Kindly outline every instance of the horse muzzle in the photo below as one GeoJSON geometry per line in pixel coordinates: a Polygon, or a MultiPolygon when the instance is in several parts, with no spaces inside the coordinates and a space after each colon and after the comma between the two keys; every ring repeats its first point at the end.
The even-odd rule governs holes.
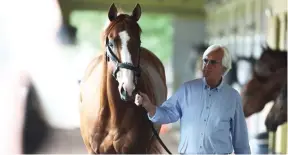
{"type": "Polygon", "coordinates": [[[121,100],[126,101],[124,102],[133,101],[134,100],[137,93],[137,91],[135,88],[132,92],[132,93],[131,97],[128,92],[122,87],[120,91],[120,96],[121,100]]]}

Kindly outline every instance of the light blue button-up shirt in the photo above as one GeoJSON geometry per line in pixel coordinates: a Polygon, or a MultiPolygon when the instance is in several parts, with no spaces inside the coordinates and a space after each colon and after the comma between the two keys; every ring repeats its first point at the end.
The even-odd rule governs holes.
{"type": "Polygon", "coordinates": [[[153,122],[163,124],[173,123],[180,119],[180,143],[178,147],[178,152],[185,154],[226,154],[234,152],[236,154],[251,154],[248,137],[247,127],[242,107],[241,98],[238,92],[222,80],[221,84],[216,88],[210,89],[205,80],[205,77],[200,79],[192,80],[184,83],[172,96],[159,107],[157,107],[155,115],[148,118],[153,122]]]}

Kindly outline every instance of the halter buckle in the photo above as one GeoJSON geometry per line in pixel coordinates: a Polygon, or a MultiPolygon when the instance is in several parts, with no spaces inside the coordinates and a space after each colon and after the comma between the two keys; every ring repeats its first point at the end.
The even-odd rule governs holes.
{"type": "Polygon", "coordinates": [[[116,69],[113,71],[112,75],[116,80],[117,78],[117,73],[120,69],[119,64],[118,66],[118,62],[116,65],[116,69]]]}

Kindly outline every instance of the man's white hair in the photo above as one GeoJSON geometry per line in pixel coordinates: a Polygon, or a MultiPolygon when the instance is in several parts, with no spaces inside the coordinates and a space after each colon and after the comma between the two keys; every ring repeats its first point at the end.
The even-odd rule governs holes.
{"type": "Polygon", "coordinates": [[[222,64],[225,68],[225,72],[223,74],[224,77],[230,70],[232,65],[232,59],[230,54],[227,48],[219,44],[214,44],[210,46],[205,50],[205,52],[203,54],[202,60],[203,59],[210,53],[214,51],[223,51],[224,53],[224,55],[222,59],[222,64]],[[222,50],[217,50],[220,49],[222,50]]]}

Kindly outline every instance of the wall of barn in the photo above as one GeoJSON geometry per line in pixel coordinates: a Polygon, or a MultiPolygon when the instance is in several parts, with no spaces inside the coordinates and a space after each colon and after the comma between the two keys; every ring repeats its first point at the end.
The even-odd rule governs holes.
{"type": "Polygon", "coordinates": [[[198,56],[194,51],[193,53],[193,46],[195,46],[201,43],[203,43],[206,37],[205,28],[205,19],[197,18],[199,19],[191,19],[185,18],[175,17],[172,24],[173,24],[174,29],[173,42],[173,55],[172,59],[173,75],[173,80],[174,90],[175,90],[184,82],[193,79],[195,76],[195,70],[190,66],[191,59],[196,60],[198,56]]]}

